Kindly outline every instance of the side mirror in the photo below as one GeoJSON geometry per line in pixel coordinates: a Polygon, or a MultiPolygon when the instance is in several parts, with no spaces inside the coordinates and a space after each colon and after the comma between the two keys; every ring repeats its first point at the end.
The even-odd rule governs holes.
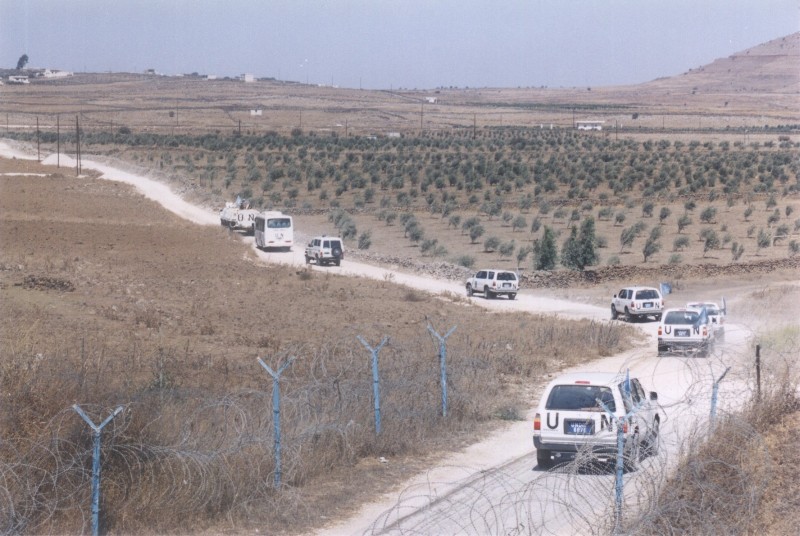
{"type": "Polygon", "coordinates": [[[616,299],[617,297],[616,293],[615,295],[614,293],[613,298],[616,299]]]}
{"type": "Polygon", "coordinates": [[[658,397],[657,392],[651,391],[649,394],[650,400],[654,402],[658,400],[658,397]]]}

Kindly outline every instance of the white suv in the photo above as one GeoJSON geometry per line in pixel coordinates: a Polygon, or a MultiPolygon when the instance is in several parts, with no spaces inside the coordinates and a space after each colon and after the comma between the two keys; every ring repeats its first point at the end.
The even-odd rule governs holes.
{"type": "Polygon", "coordinates": [[[664,302],[661,293],[658,289],[650,287],[638,287],[634,286],[621,289],[618,293],[613,296],[611,304],[611,318],[616,319],[619,315],[623,315],[625,320],[630,322],[636,319],[653,316],[657,322],[661,319],[664,302]]]}
{"type": "Polygon", "coordinates": [[[540,469],[546,469],[554,465],[574,460],[580,457],[588,462],[612,463],[616,461],[618,446],[618,428],[621,418],[623,429],[623,460],[627,470],[634,470],[642,457],[656,454],[659,447],[659,430],[661,418],[658,409],[656,392],[646,393],[639,380],[617,373],[590,372],[565,374],[550,382],[544,392],[534,418],[533,442],[537,452],[537,461],[540,469]]]}
{"type": "Polygon", "coordinates": [[[339,266],[344,256],[344,248],[341,238],[336,237],[320,236],[312,239],[309,243],[305,251],[305,261],[308,265],[313,259],[319,266],[331,263],[339,266]]]}
{"type": "Polygon", "coordinates": [[[713,335],[706,309],[684,308],[676,308],[664,310],[664,316],[658,328],[658,356],[671,355],[708,357],[713,345],[713,335]]]}
{"type": "Polygon", "coordinates": [[[466,290],[467,296],[473,296],[474,292],[483,293],[485,298],[490,299],[502,295],[506,295],[511,300],[515,299],[519,286],[517,274],[513,271],[492,269],[479,270],[475,275],[467,280],[466,285],[466,290]]]}

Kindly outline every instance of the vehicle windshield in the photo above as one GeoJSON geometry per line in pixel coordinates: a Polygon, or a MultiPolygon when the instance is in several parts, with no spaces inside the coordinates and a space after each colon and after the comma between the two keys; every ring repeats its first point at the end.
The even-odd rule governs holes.
{"type": "Polygon", "coordinates": [[[611,412],[616,410],[615,404],[612,392],[609,387],[603,386],[577,385],[558,385],[553,388],[546,403],[546,410],[585,411],[604,411],[597,401],[601,399],[611,412]]]}
{"type": "Polygon", "coordinates": [[[664,318],[664,324],[669,325],[687,325],[696,323],[699,317],[699,313],[696,311],[669,311],[664,318]]]}
{"type": "Polygon", "coordinates": [[[641,290],[637,291],[635,299],[658,299],[658,295],[657,291],[651,289],[649,290],[641,290]]]}

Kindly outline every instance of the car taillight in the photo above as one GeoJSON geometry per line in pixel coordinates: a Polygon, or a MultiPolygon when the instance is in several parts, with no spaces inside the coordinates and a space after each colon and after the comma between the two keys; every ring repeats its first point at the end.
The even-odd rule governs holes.
{"type": "Polygon", "coordinates": [[[703,329],[703,335],[704,337],[708,335],[708,329],[709,328],[705,327],[703,329]]]}
{"type": "Polygon", "coordinates": [[[628,432],[628,423],[627,421],[623,421],[622,424],[622,429],[624,434],[627,434],[628,432]]]}
{"type": "Polygon", "coordinates": [[[539,413],[536,413],[533,421],[534,431],[540,431],[541,429],[541,418],[539,413]]]}
{"type": "Polygon", "coordinates": [[[636,306],[635,302],[631,302],[630,306],[632,309],[636,308],[636,306]]]}
{"type": "Polygon", "coordinates": [[[658,328],[658,336],[662,336],[663,332],[662,334],[662,328],[660,325],[658,328]]]}

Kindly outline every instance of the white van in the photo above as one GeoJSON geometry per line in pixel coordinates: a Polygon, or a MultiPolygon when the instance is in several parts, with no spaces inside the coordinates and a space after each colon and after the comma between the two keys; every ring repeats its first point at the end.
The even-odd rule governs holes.
{"type": "Polygon", "coordinates": [[[280,249],[286,251],[290,251],[293,244],[293,222],[292,217],[277,211],[266,211],[257,215],[254,222],[254,234],[256,247],[263,249],[280,249]]]}
{"type": "Polygon", "coordinates": [[[564,374],[550,382],[546,388],[534,419],[533,443],[536,449],[539,468],[546,469],[558,464],[575,460],[581,454],[585,454],[590,462],[615,463],[617,454],[617,430],[619,419],[636,409],[623,423],[624,441],[623,457],[627,470],[635,470],[641,457],[656,454],[659,444],[659,428],[661,419],[657,405],[657,394],[653,392],[646,393],[639,380],[619,373],[587,372],[564,374]],[[611,415],[600,405],[601,400],[611,415]]]}

